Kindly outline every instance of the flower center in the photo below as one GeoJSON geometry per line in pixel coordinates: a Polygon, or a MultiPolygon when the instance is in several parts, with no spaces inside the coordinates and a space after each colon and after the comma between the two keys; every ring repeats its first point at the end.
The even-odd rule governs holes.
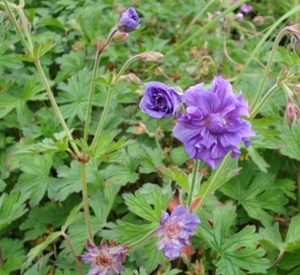
{"type": "Polygon", "coordinates": [[[162,108],[166,106],[166,102],[165,98],[158,94],[157,96],[156,94],[156,101],[157,105],[161,107],[162,108]]]}
{"type": "Polygon", "coordinates": [[[180,228],[175,224],[173,224],[171,223],[168,227],[167,231],[168,233],[169,238],[178,238],[180,232],[180,228]]]}
{"type": "Polygon", "coordinates": [[[227,125],[227,123],[226,119],[219,114],[210,114],[205,120],[206,123],[208,127],[209,131],[210,131],[214,133],[218,133],[223,132],[227,125]]]}
{"type": "Polygon", "coordinates": [[[96,258],[96,264],[101,266],[108,267],[106,266],[110,266],[112,265],[112,261],[111,257],[101,254],[97,257],[96,258]]]}

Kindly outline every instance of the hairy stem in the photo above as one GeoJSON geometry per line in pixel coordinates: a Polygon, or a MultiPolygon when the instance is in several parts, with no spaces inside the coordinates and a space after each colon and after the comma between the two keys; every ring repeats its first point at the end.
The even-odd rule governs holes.
{"type": "Polygon", "coordinates": [[[204,193],[201,198],[201,200],[194,211],[196,213],[200,207],[202,207],[208,197],[214,190],[214,184],[215,182],[223,172],[231,158],[231,152],[229,152],[222,161],[220,165],[217,169],[215,174],[211,177],[209,186],[206,189],[204,193]]]}
{"type": "Polygon", "coordinates": [[[87,186],[86,177],[86,163],[80,163],[80,169],[82,189],[82,193],[84,210],[85,218],[88,234],[89,239],[93,242],[93,237],[91,225],[89,209],[88,198],[87,186]]]}
{"type": "Polygon", "coordinates": [[[67,234],[63,232],[62,231],[62,236],[64,237],[68,244],[70,248],[71,252],[73,256],[77,267],[80,275],[84,275],[84,274],[80,265],[80,263],[78,257],[77,257],[73,246],[67,234]]]}
{"type": "Polygon", "coordinates": [[[189,193],[188,195],[188,199],[187,203],[189,207],[191,207],[193,195],[196,181],[197,181],[197,179],[200,162],[199,160],[194,160],[194,165],[192,175],[192,180],[189,193]]]}
{"type": "Polygon", "coordinates": [[[80,153],[78,148],[74,142],[73,143],[73,138],[69,129],[65,122],[57,104],[54,97],[48,81],[40,62],[38,58],[37,61],[35,63],[37,69],[41,77],[46,90],[48,96],[55,113],[59,120],[61,125],[63,128],[72,147],[74,151],[77,156],[80,156],[80,153]]]}

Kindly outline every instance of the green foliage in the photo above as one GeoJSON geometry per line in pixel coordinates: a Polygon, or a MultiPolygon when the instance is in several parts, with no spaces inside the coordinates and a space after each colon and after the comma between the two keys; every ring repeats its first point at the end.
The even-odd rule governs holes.
{"type": "Polygon", "coordinates": [[[204,239],[215,254],[215,260],[213,261],[217,268],[216,270],[217,274],[244,274],[243,270],[247,270],[251,272],[258,272],[265,273],[269,265],[268,260],[263,257],[265,253],[263,249],[257,248],[260,237],[259,235],[255,233],[255,226],[245,226],[242,230],[235,234],[230,233],[230,229],[233,225],[236,217],[235,208],[232,204],[227,204],[217,208],[213,211],[211,219],[207,220],[207,217],[202,217],[202,226],[198,230],[199,236],[204,239]]]}

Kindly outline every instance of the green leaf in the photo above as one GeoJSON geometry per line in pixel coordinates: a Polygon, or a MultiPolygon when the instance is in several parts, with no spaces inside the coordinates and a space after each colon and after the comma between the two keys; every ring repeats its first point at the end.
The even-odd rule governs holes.
{"type": "Polygon", "coordinates": [[[25,201],[28,199],[30,194],[27,192],[22,192],[20,193],[16,190],[12,190],[9,195],[4,193],[0,198],[0,230],[4,228],[10,224],[13,221],[19,218],[25,214],[28,210],[26,207],[25,201]]]}
{"type": "Polygon", "coordinates": [[[285,155],[293,159],[300,161],[300,142],[299,144],[300,136],[300,124],[295,124],[291,131],[287,125],[283,126],[282,128],[281,137],[284,142],[280,148],[280,152],[284,155],[285,155]]]}
{"type": "Polygon", "coordinates": [[[269,174],[259,173],[255,174],[247,169],[243,169],[241,172],[239,177],[235,177],[220,189],[221,192],[230,197],[234,199],[243,206],[249,216],[260,221],[265,226],[269,226],[273,221],[273,216],[269,214],[269,211],[276,213],[280,213],[287,202],[287,200],[282,191],[281,188],[274,186],[274,176],[269,174]]]}
{"type": "Polygon", "coordinates": [[[184,164],[184,163],[190,159],[189,155],[186,152],[183,146],[178,146],[170,151],[170,155],[172,163],[175,165],[180,166],[184,164]]]}
{"type": "Polygon", "coordinates": [[[91,74],[85,67],[75,75],[71,77],[67,83],[63,82],[59,83],[58,88],[61,92],[60,91],[56,101],[61,104],[60,109],[64,118],[72,120],[77,117],[84,122],[87,109],[89,89],[91,80],[91,74]]]}
{"type": "Polygon", "coordinates": [[[44,274],[48,274],[49,271],[51,267],[51,266],[46,264],[48,263],[50,257],[51,257],[53,253],[51,252],[42,257],[31,267],[23,274],[25,275],[29,275],[44,274]]]}
{"type": "Polygon", "coordinates": [[[297,249],[300,248],[300,234],[299,236],[300,228],[300,217],[299,215],[297,216],[292,218],[285,240],[286,246],[286,251],[292,251],[297,249]]]}
{"type": "Polygon", "coordinates": [[[267,268],[269,267],[269,260],[262,258],[265,253],[261,248],[257,248],[259,242],[260,236],[255,233],[255,226],[246,226],[239,232],[235,234],[229,233],[229,229],[233,226],[236,215],[235,211],[236,209],[232,204],[228,203],[221,207],[214,209],[212,215],[212,217],[209,222],[206,217],[201,217],[202,224],[198,227],[197,232],[208,244],[217,255],[215,260],[213,261],[217,268],[216,273],[221,274],[240,275],[245,274],[243,270],[247,270],[250,272],[258,272],[265,273],[267,268]]]}
{"type": "Polygon", "coordinates": [[[189,189],[188,176],[178,168],[176,167],[164,167],[160,168],[160,171],[166,176],[177,183],[184,191],[188,193],[189,191],[189,189]]]}
{"type": "Polygon", "coordinates": [[[32,207],[38,204],[44,196],[46,192],[48,192],[48,196],[52,198],[55,197],[54,188],[54,177],[49,176],[50,170],[52,166],[52,157],[50,154],[40,155],[36,154],[36,155],[23,159],[20,163],[20,167],[23,172],[19,178],[17,185],[18,189],[22,192],[31,192],[30,203],[32,207]]]}
{"type": "Polygon", "coordinates": [[[15,97],[3,92],[0,92],[0,118],[2,118],[10,112],[17,106],[18,102],[18,98],[15,97]]]}
{"type": "Polygon", "coordinates": [[[25,255],[24,246],[22,241],[16,239],[14,240],[6,238],[2,238],[0,241],[1,252],[2,262],[3,260],[5,264],[0,266],[0,274],[3,275],[9,275],[13,273],[13,271],[16,271],[20,269],[25,259],[25,255]]]}
{"type": "Polygon", "coordinates": [[[141,189],[135,192],[135,195],[127,193],[128,194],[123,194],[123,196],[125,203],[128,207],[129,211],[144,219],[154,223],[158,223],[161,217],[162,210],[165,211],[167,204],[167,196],[163,194],[160,188],[150,184],[151,190],[149,190],[149,185],[146,185],[141,189]],[[152,204],[153,208],[149,205],[152,204]]]}
{"type": "Polygon", "coordinates": [[[162,151],[157,148],[153,148],[155,149],[149,147],[143,146],[142,148],[143,150],[140,155],[141,161],[139,171],[140,169],[140,173],[144,173],[148,174],[150,173],[157,172],[157,168],[161,166],[162,162],[162,151]]]}
{"type": "Polygon", "coordinates": [[[267,173],[267,168],[269,168],[269,165],[259,153],[253,146],[249,146],[247,149],[248,152],[251,158],[256,165],[257,165],[261,172],[267,173]]]}
{"type": "Polygon", "coordinates": [[[26,257],[26,261],[24,263],[22,267],[23,270],[27,269],[34,259],[45,250],[46,247],[54,242],[57,238],[61,236],[62,232],[54,232],[49,234],[45,241],[31,249],[27,255],[26,257]]]}
{"type": "Polygon", "coordinates": [[[282,240],[279,230],[279,225],[280,224],[276,223],[272,226],[271,226],[264,228],[260,228],[259,232],[262,236],[263,238],[261,241],[261,243],[265,244],[278,250],[281,250],[285,248],[285,244],[282,240]]]}

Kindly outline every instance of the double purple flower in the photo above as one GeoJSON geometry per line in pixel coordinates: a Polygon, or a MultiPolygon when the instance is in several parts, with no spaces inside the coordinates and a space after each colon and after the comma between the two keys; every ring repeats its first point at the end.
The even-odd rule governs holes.
{"type": "Polygon", "coordinates": [[[163,249],[164,254],[168,259],[173,259],[180,256],[182,250],[184,246],[189,245],[189,238],[194,235],[194,230],[199,223],[200,225],[200,219],[195,214],[191,214],[186,207],[182,206],[176,206],[170,216],[167,212],[164,212],[161,218],[160,225],[156,230],[156,234],[160,237],[162,236],[162,239],[158,243],[156,248],[160,250],[163,249]]]}
{"type": "Polygon", "coordinates": [[[113,275],[118,274],[124,270],[122,264],[125,260],[128,249],[124,246],[120,246],[109,248],[104,240],[99,247],[96,246],[88,240],[86,247],[88,251],[81,256],[81,260],[85,263],[91,263],[91,266],[88,275],[113,275]]]}
{"type": "Polygon", "coordinates": [[[149,115],[154,118],[158,118],[169,117],[173,116],[183,100],[183,95],[179,94],[174,88],[166,86],[165,84],[158,82],[150,82],[145,89],[144,96],[141,100],[140,105],[140,109],[145,113],[149,115]]]}
{"type": "Polygon", "coordinates": [[[134,8],[128,8],[126,11],[121,14],[119,19],[118,22],[117,27],[119,31],[128,33],[136,29],[139,25],[139,18],[134,8]]]}
{"type": "Polygon", "coordinates": [[[173,135],[183,143],[186,151],[191,158],[202,160],[214,169],[229,151],[232,151],[232,158],[238,157],[240,154],[238,147],[242,140],[247,147],[252,143],[247,137],[256,135],[251,129],[251,124],[243,119],[242,116],[249,116],[247,103],[243,98],[242,94],[235,95],[230,83],[219,76],[214,79],[212,86],[210,90],[206,90],[203,83],[190,87],[185,93],[186,113],[179,113],[176,125],[173,130],[173,135]]]}

